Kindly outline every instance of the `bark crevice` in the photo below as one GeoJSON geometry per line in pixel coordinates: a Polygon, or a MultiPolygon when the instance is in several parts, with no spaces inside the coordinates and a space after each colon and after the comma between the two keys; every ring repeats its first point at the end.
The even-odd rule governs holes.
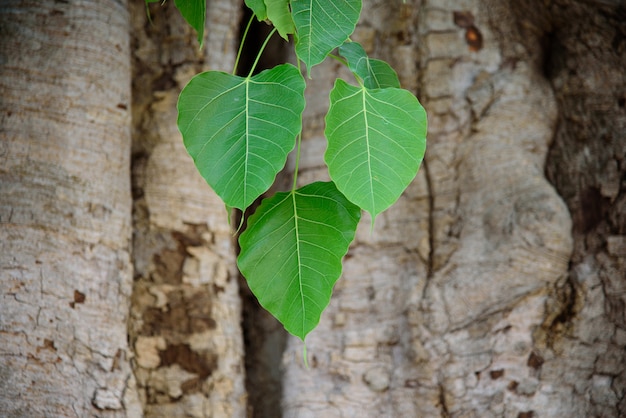
{"type": "Polygon", "coordinates": [[[580,402],[579,416],[621,416],[626,414],[626,403],[623,396],[626,390],[626,364],[623,350],[626,345],[626,299],[623,291],[626,274],[626,252],[618,250],[626,240],[626,163],[626,143],[623,136],[626,131],[626,113],[620,104],[626,89],[626,76],[616,68],[626,68],[626,46],[623,42],[626,32],[625,7],[607,2],[568,1],[549,5],[550,24],[546,25],[547,41],[543,69],[554,90],[559,110],[559,121],[545,167],[546,175],[567,204],[573,220],[574,249],[567,278],[553,288],[546,306],[545,332],[537,341],[538,346],[546,345],[547,365],[551,368],[569,368],[563,387],[574,386],[573,402],[580,402]],[[588,346],[597,347],[595,353],[583,354],[588,346]],[[575,363],[570,360],[572,353],[579,353],[575,363]],[[591,400],[577,399],[581,392],[591,400]]]}

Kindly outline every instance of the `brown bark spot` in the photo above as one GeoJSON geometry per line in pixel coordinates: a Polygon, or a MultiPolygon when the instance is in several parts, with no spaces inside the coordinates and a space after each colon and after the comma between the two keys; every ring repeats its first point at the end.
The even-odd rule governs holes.
{"type": "Polygon", "coordinates": [[[504,375],[504,370],[502,369],[498,369],[500,370],[494,370],[490,371],[490,376],[492,380],[498,379],[504,375]]]}
{"type": "Polygon", "coordinates": [[[174,250],[165,248],[159,253],[154,255],[153,259],[156,268],[151,276],[155,283],[178,284],[182,283],[182,272],[183,264],[187,255],[179,249],[174,250]]]}
{"type": "Polygon", "coordinates": [[[77,303],[81,304],[85,302],[86,298],[86,295],[83,293],[77,290],[75,290],[74,293],[74,302],[77,303]]]}
{"type": "Polygon", "coordinates": [[[467,43],[470,51],[475,52],[479,51],[483,46],[483,38],[482,34],[477,27],[471,26],[466,30],[465,37],[467,43]]]}
{"type": "Polygon", "coordinates": [[[528,366],[534,369],[538,369],[542,366],[545,361],[544,358],[533,351],[529,356],[527,363],[528,366]]]}
{"type": "Polygon", "coordinates": [[[518,414],[518,418],[533,418],[534,416],[534,411],[530,410],[531,411],[521,412],[518,414]]]}
{"type": "Polygon", "coordinates": [[[454,11],[453,16],[454,24],[466,30],[465,35],[465,39],[469,47],[469,50],[473,52],[479,51],[483,46],[483,37],[481,32],[474,24],[475,19],[472,13],[468,11],[454,11]]]}
{"type": "Polygon", "coordinates": [[[472,13],[468,11],[453,11],[453,18],[455,25],[466,29],[474,25],[474,17],[472,13]]]}
{"type": "Polygon", "coordinates": [[[144,321],[144,325],[142,329],[142,335],[147,335],[151,336],[160,335],[164,333],[179,334],[184,334],[199,333],[216,328],[216,322],[211,316],[212,303],[211,299],[212,295],[203,289],[201,289],[190,294],[185,294],[184,290],[177,290],[173,291],[168,294],[168,302],[165,310],[158,308],[150,308],[145,311],[143,317],[144,321]]]}
{"type": "Polygon", "coordinates": [[[155,283],[176,284],[181,284],[183,275],[183,267],[185,260],[189,255],[186,248],[207,245],[203,235],[209,232],[207,224],[186,224],[187,227],[185,232],[175,231],[171,231],[171,237],[174,239],[176,248],[165,248],[153,256],[153,260],[155,267],[155,271],[151,273],[151,278],[155,283]]]}
{"type": "Polygon", "coordinates": [[[517,381],[513,380],[508,384],[507,389],[512,392],[515,392],[519,384],[517,381]]]}
{"type": "MultiPolygon", "coordinates": [[[[177,363],[181,368],[191,373],[197,374],[200,381],[204,381],[217,368],[217,354],[209,352],[203,353],[192,350],[188,344],[175,344],[167,346],[167,348],[159,353],[161,365],[166,367],[177,363]]],[[[188,390],[196,388],[197,384],[192,384],[193,378],[185,383],[188,390]]]]}
{"type": "Polygon", "coordinates": [[[72,309],[74,309],[76,304],[80,304],[84,303],[86,299],[86,295],[78,290],[74,290],[74,300],[71,302],[69,304],[72,309]]]}

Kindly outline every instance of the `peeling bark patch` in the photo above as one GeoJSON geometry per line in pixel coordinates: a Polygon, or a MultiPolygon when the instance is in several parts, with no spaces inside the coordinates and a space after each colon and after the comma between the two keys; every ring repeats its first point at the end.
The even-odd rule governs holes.
{"type": "Polygon", "coordinates": [[[48,350],[56,352],[57,350],[56,348],[53,340],[50,340],[46,338],[45,340],[44,338],[43,344],[41,347],[37,347],[37,353],[38,353],[42,350],[48,350]]]}
{"type": "Polygon", "coordinates": [[[527,363],[528,367],[530,367],[534,369],[539,369],[543,365],[545,361],[543,357],[533,351],[529,356],[527,363]]]}
{"type": "Polygon", "coordinates": [[[170,334],[187,334],[204,332],[205,331],[215,329],[217,325],[215,321],[211,316],[212,303],[211,295],[202,290],[196,291],[190,294],[186,295],[183,290],[176,290],[167,294],[168,302],[165,309],[157,308],[147,308],[143,315],[144,323],[142,331],[142,335],[156,336],[163,333],[170,334]]]}
{"type": "MultiPolygon", "coordinates": [[[[198,375],[198,379],[203,380],[210,376],[217,366],[217,356],[213,353],[206,353],[202,354],[191,349],[189,345],[185,344],[179,344],[175,345],[170,345],[164,350],[159,353],[162,366],[169,366],[174,364],[178,364],[182,368],[187,371],[198,375]]],[[[190,385],[195,389],[195,384],[190,385]]],[[[187,382],[188,386],[190,381],[187,382]]]]}
{"type": "Polygon", "coordinates": [[[186,256],[180,249],[175,250],[167,249],[163,249],[159,254],[155,254],[154,257],[155,270],[151,276],[155,283],[178,284],[182,283],[182,269],[186,256]]]}

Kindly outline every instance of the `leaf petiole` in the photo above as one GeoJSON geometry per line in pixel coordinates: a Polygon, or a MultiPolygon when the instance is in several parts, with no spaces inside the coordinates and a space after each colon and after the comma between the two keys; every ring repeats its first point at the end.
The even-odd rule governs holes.
{"type": "Polygon", "coordinates": [[[254,18],[254,15],[252,15],[246,27],[242,36],[238,51],[233,69],[232,74],[235,75],[237,70],[238,65],[240,60],[243,48],[243,46],[247,38],[248,33],[254,18]]]}
{"type": "Polygon", "coordinates": [[[275,27],[269,34],[262,45],[256,57],[254,62],[248,75],[248,79],[252,76],[260,58],[264,51],[264,50],[272,36],[278,31],[275,27]]]}

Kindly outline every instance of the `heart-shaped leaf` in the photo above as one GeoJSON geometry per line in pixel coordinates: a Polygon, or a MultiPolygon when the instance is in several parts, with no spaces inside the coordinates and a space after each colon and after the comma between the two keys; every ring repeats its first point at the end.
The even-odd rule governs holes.
{"type": "Polygon", "coordinates": [[[322,312],[329,303],[333,287],[342,270],[341,260],[353,239],[360,216],[360,210],[340,193],[332,182],[315,182],[295,191],[279,193],[265,200],[248,220],[248,226],[239,239],[241,250],[238,260],[238,266],[261,305],[278,319],[290,333],[303,339],[318,324],[322,312]]]}
{"type": "Polygon", "coordinates": [[[263,21],[268,19],[266,6],[264,0],[245,0],[246,6],[252,10],[254,15],[256,16],[259,21],[263,21]]]}
{"type": "Polygon", "coordinates": [[[349,69],[363,81],[363,85],[369,89],[385,88],[390,87],[400,88],[400,82],[396,73],[391,66],[384,61],[375,59],[370,59],[361,45],[356,42],[345,42],[339,49],[339,53],[346,59],[349,69]]]}
{"type": "Polygon", "coordinates": [[[288,41],[288,34],[292,34],[295,32],[295,28],[291,13],[289,6],[289,0],[265,0],[267,11],[267,18],[271,21],[278,31],[281,37],[288,41]]]}
{"type": "Polygon", "coordinates": [[[206,0],[175,0],[175,5],[189,25],[195,29],[197,33],[197,39],[200,45],[202,45],[206,15],[206,0]]]}
{"type": "Polygon", "coordinates": [[[373,223],[376,216],[394,203],[416,175],[425,151],[427,120],[425,111],[416,98],[408,91],[396,88],[376,89],[371,90],[364,87],[355,87],[338,78],[330,95],[330,107],[326,117],[326,126],[325,133],[328,140],[328,146],[324,158],[329,168],[329,174],[339,190],[352,202],[371,214],[373,223]]]}
{"type": "Polygon", "coordinates": [[[305,82],[297,68],[290,64],[283,64],[250,77],[243,78],[222,72],[213,71],[202,73],[194,77],[181,92],[178,103],[178,126],[182,134],[185,146],[201,174],[227,206],[245,210],[251,203],[271,186],[277,173],[284,167],[287,155],[295,146],[295,139],[302,127],[301,117],[305,104],[304,94],[305,82]]]}
{"type": "Polygon", "coordinates": [[[353,32],[358,21],[361,9],[361,0],[292,0],[291,5],[293,20],[295,24],[297,36],[296,51],[298,58],[306,64],[309,75],[312,67],[322,62],[331,51],[342,44],[353,32]]]}

